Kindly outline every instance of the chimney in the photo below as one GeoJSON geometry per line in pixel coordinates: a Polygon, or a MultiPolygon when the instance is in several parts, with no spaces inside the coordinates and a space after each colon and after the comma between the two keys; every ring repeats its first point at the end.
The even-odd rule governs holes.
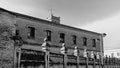
{"type": "Polygon", "coordinates": [[[60,24],[60,17],[58,17],[51,15],[51,22],[60,24]]]}

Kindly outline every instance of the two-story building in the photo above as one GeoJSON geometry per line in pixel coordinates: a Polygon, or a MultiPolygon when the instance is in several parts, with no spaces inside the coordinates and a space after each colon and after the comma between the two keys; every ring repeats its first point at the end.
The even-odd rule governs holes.
{"type": "Polygon", "coordinates": [[[67,48],[67,65],[68,67],[72,67],[72,66],[76,67],[76,60],[74,54],[73,56],[74,47],[77,46],[79,50],[80,62],[81,65],[85,63],[85,62],[86,61],[82,60],[83,56],[83,53],[86,48],[88,55],[89,58],[91,54],[91,51],[93,51],[95,55],[98,53],[99,53],[99,55],[103,54],[103,34],[82,29],[73,27],[72,26],[68,26],[60,23],[58,19],[58,21],[51,21],[45,20],[38,18],[37,18],[30,16],[18,13],[9,11],[2,8],[0,8],[0,21],[3,22],[7,22],[15,24],[16,30],[16,35],[18,35],[22,38],[23,42],[22,46],[19,48],[21,48],[20,53],[16,52],[19,50],[14,50],[16,54],[15,56],[14,54],[14,64],[18,65],[19,63],[21,68],[44,68],[45,66],[45,54],[42,50],[42,49],[41,45],[44,43],[44,39],[47,37],[48,42],[49,40],[49,49],[50,54],[49,59],[49,67],[54,68],[52,67],[56,67],[63,68],[63,57],[60,52],[61,45],[64,43],[65,43],[65,47],[67,48]],[[18,55],[19,54],[21,55],[18,55]]]}

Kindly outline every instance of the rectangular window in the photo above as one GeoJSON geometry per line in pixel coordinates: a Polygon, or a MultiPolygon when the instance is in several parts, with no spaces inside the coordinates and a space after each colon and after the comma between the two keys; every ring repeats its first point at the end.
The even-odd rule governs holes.
{"type": "Polygon", "coordinates": [[[83,45],[86,46],[87,46],[87,38],[85,37],[83,37],[83,45]]]}
{"type": "Polygon", "coordinates": [[[64,43],[65,41],[65,34],[64,33],[60,33],[60,43],[64,43]]]}
{"type": "Polygon", "coordinates": [[[30,39],[34,39],[35,37],[35,28],[33,27],[28,27],[28,38],[30,39]]]}
{"type": "Polygon", "coordinates": [[[19,35],[19,30],[16,30],[16,35],[19,35]]]}
{"type": "Polygon", "coordinates": [[[96,47],[96,39],[92,39],[93,48],[94,47],[96,47]]]}
{"type": "Polygon", "coordinates": [[[51,41],[51,31],[50,30],[46,30],[47,41],[51,41]]]}
{"type": "Polygon", "coordinates": [[[73,44],[76,45],[76,36],[74,34],[72,37],[73,44]]]}

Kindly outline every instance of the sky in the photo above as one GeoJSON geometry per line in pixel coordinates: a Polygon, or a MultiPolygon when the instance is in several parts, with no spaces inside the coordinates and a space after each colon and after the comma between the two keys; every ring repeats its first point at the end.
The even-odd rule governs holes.
{"type": "Polygon", "coordinates": [[[43,19],[49,20],[51,12],[50,8],[51,10],[52,8],[52,13],[57,16],[60,16],[61,18],[61,23],[64,24],[79,28],[80,28],[92,31],[100,33],[106,33],[107,35],[104,39],[104,49],[107,50],[119,49],[120,47],[120,35],[119,37],[120,31],[119,32],[120,26],[120,0],[33,0],[0,0],[0,7],[16,12],[24,14],[35,17],[43,19]]]}

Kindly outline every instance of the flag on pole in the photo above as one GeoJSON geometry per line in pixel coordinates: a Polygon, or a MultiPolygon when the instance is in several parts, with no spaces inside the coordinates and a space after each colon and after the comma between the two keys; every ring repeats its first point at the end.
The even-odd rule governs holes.
{"type": "Polygon", "coordinates": [[[96,54],[97,59],[100,59],[100,56],[98,52],[97,51],[97,56],[96,54]]]}
{"type": "Polygon", "coordinates": [[[76,46],[75,45],[74,56],[78,56],[79,51],[78,53],[78,47],[76,46]]]}
{"type": "Polygon", "coordinates": [[[49,50],[49,43],[47,41],[47,37],[45,37],[44,40],[43,44],[40,46],[42,46],[42,50],[45,52],[49,50]]]}
{"type": "Polygon", "coordinates": [[[87,57],[87,53],[86,49],[84,49],[83,56],[83,57],[87,57]]]}
{"type": "Polygon", "coordinates": [[[65,44],[64,42],[62,45],[62,48],[60,50],[61,54],[65,54],[66,51],[65,44]]]}
{"type": "Polygon", "coordinates": [[[94,54],[92,50],[91,53],[91,58],[94,59],[94,54]]]}

